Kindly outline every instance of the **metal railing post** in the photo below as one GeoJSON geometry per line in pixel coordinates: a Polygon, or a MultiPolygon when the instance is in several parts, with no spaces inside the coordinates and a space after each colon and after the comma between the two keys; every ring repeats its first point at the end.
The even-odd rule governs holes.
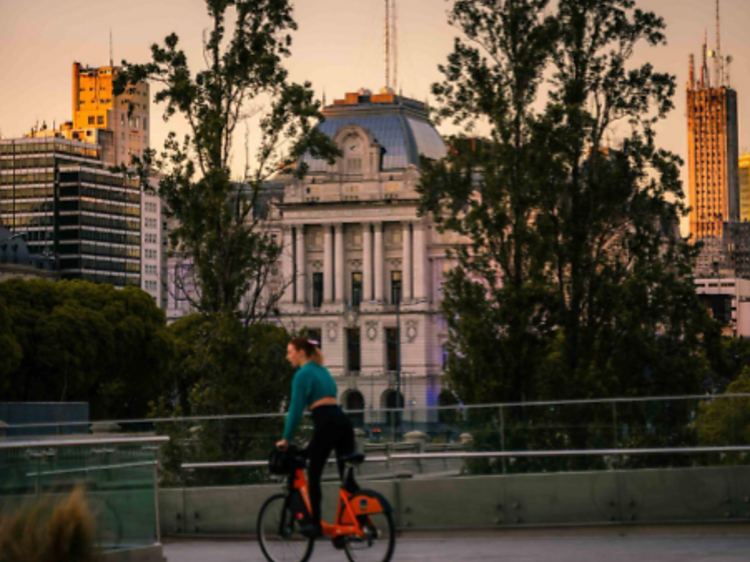
{"type": "Polygon", "coordinates": [[[38,501],[41,494],[41,482],[40,484],[41,468],[40,464],[41,454],[39,453],[35,453],[36,458],[37,470],[35,486],[36,488],[36,497],[38,501]]]}
{"type": "Polygon", "coordinates": [[[614,401],[612,404],[613,428],[613,448],[619,448],[619,434],[617,413],[616,404],[614,401]]]}
{"type": "MultiPolygon", "coordinates": [[[[505,436],[504,411],[503,405],[499,407],[500,422],[500,427],[501,447],[501,451],[504,452],[506,451],[505,436]]],[[[503,475],[507,474],[506,458],[503,456],[501,459],[503,475]]]]}
{"type": "Polygon", "coordinates": [[[160,520],[159,499],[158,472],[158,460],[154,462],[153,469],[153,476],[154,480],[153,487],[154,491],[155,513],[156,535],[156,543],[161,545],[160,520]]]}

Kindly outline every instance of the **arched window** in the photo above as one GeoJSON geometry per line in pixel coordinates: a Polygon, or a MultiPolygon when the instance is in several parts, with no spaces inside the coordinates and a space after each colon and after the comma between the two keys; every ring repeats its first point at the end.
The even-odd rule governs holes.
{"type": "Polygon", "coordinates": [[[400,426],[402,419],[401,417],[402,411],[392,411],[398,409],[403,409],[404,405],[404,400],[403,395],[394,390],[387,390],[383,395],[381,401],[382,407],[387,410],[385,417],[387,427],[400,426]]]}
{"type": "Polygon", "coordinates": [[[348,412],[349,417],[351,420],[354,427],[361,428],[364,424],[364,412],[365,402],[362,393],[357,390],[349,390],[344,397],[344,407],[348,412]]]}

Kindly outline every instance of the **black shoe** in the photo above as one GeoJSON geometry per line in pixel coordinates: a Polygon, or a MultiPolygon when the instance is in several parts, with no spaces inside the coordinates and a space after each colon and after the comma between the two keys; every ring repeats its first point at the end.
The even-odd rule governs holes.
{"type": "Polygon", "coordinates": [[[340,536],[332,539],[332,543],[335,549],[340,550],[344,550],[346,547],[347,539],[348,538],[344,536],[340,536]]]}
{"type": "Polygon", "coordinates": [[[323,536],[321,527],[317,525],[311,524],[299,526],[299,532],[304,536],[315,539],[323,536]]]}

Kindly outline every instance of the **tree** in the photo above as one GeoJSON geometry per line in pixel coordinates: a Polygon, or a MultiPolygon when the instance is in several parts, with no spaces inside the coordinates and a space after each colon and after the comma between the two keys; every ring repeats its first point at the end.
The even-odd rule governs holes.
{"type": "Polygon", "coordinates": [[[17,280],[0,283],[0,302],[6,302],[14,336],[24,355],[17,368],[10,372],[7,399],[17,401],[84,401],[89,403],[92,419],[110,418],[143,417],[149,412],[149,401],[155,401],[170,388],[169,366],[173,351],[172,339],[166,329],[165,316],[149,295],[137,288],[116,289],[109,285],[77,281],[17,280]]]}
{"type": "Polygon", "coordinates": [[[728,385],[737,379],[750,365],[750,340],[742,337],[722,337],[712,341],[707,354],[711,364],[711,368],[704,383],[705,390],[713,394],[725,392],[728,385]]]}
{"type": "MultiPolygon", "coordinates": [[[[152,63],[128,65],[116,78],[115,94],[134,89],[132,85],[148,80],[162,87],[155,96],[156,103],[165,102],[165,120],[179,113],[188,122],[190,133],[181,142],[171,133],[159,158],[153,150],[136,160],[143,176],[155,168],[161,173],[158,191],[178,225],[170,234],[172,249],[183,257],[196,278],[199,296],[192,303],[199,312],[209,315],[232,315],[239,311],[246,325],[272,317],[283,287],[271,288],[268,283],[273,265],[279,260],[281,249],[262,228],[264,214],[257,213],[265,180],[282,169],[289,169],[306,152],[332,160],[339,150],[315,125],[321,119],[320,102],[314,100],[311,84],[291,84],[281,60],[290,55],[291,31],[296,29],[291,6],[286,0],[205,0],[211,26],[204,43],[205,69],[193,74],[175,33],[168,36],[162,46],[152,45],[152,63]],[[235,132],[254,110],[250,104],[259,104],[270,100],[270,108],[259,120],[260,141],[254,167],[247,163],[244,177],[233,183],[230,170],[235,132]],[[231,38],[227,38],[228,10],[235,11],[231,38]]],[[[304,175],[303,166],[297,172],[304,175]]]]}
{"type": "Polygon", "coordinates": [[[17,368],[20,363],[22,356],[22,350],[17,341],[13,333],[11,321],[5,303],[0,298],[0,348],[3,352],[0,356],[0,396],[5,396],[9,389],[10,383],[10,376],[17,368]]]}
{"type": "Polygon", "coordinates": [[[470,128],[479,121],[489,125],[489,137],[478,144],[461,137],[454,139],[446,162],[424,163],[422,211],[433,213],[440,228],[460,233],[469,242],[454,253],[459,265],[447,275],[442,306],[450,331],[447,371],[450,383],[464,401],[513,401],[698,392],[707,368],[700,345],[716,337],[716,329],[697,299],[691,276],[695,249],[675,231],[686,211],[679,175],[679,157],[657,147],[653,125],[673,108],[674,76],[656,72],[649,64],[629,68],[631,55],[639,43],[655,46],[665,42],[663,19],[636,8],[633,0],[561,0],[554,6],[545,0],[456,0],[450,15],[451,23],[463,33],[441,70],[445,78],[432,89],[439,102],[438,117],[470,128]],[[616,148],[608,146],[607,138],[615,123],[627,127],[616,148]]]}
{"type": "MultiPolygon", "coordinates": [[[[699,412],[695,424],[700,445],[707,446],[728,446],[747,445],[750,441],[750,397],[723,398],[719,397],[709,402],[700,404],[699,412]]],[[[750,368],[746,367],[738,378],[727,387],[726,394],[750,394],[750,368]]],[[[736,459],[735,454],[730,457],[736,459]]]]}
{"type": "MultiPolygon", "coordinates": [[[[236,316],[222,316],[220,325],[206,316],[194,314],[180,320],[169,328],[174,335],[181,359],[175,363],[175,375],[180,393],[176,408],[160,402],[152,412],[156,418],[185,413],[198,416],[221,416],[214,419],[203,419],[192,429],[181,421],[159,423],[156,430],[171,436],[174,443],[165,449],[165,483],[183,483],[180,464],[191,461],[228,461],[264,457],[282,433],[283,417],[232,417],[252,413],[279,413],[291,384],[293,370],[285,357],[290,336],[284,328],[267,323],[256,323],[246,328],[236,316]]],[[[265,470],[257,472],[240,469],[219,471],[203,471],[189,477],[197,483],[206,484],[229,483],[251,483],[268,478],[265,470]]]]}

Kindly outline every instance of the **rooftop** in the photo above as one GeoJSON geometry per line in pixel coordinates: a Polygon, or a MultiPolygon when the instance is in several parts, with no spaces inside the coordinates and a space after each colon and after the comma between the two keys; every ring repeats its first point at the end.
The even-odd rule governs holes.
{"type": "MultiPolygon", "coordinates": [[[[342,127],[349,125],[358,125],[369,131],[382,149],[382,170],[392,170],[403,169],[411,165],[419,166],[421,155],[434,160],[438,160],[446,155],[447,149],[442,137],[429,120],[429,111],[425,104],[416,100],[397,95],[389,91],[374,95],[368,90],[362,89],[358,92],[347,93],[343,99],[335,100],[333,104],[325,107],[322,112],[326,120],[317,127],[332,139],[342,127]]],[[[303,160],[309,167],[309,173],[326,172],[328,166],[325,161],[306,155],[303,160]]]]}

